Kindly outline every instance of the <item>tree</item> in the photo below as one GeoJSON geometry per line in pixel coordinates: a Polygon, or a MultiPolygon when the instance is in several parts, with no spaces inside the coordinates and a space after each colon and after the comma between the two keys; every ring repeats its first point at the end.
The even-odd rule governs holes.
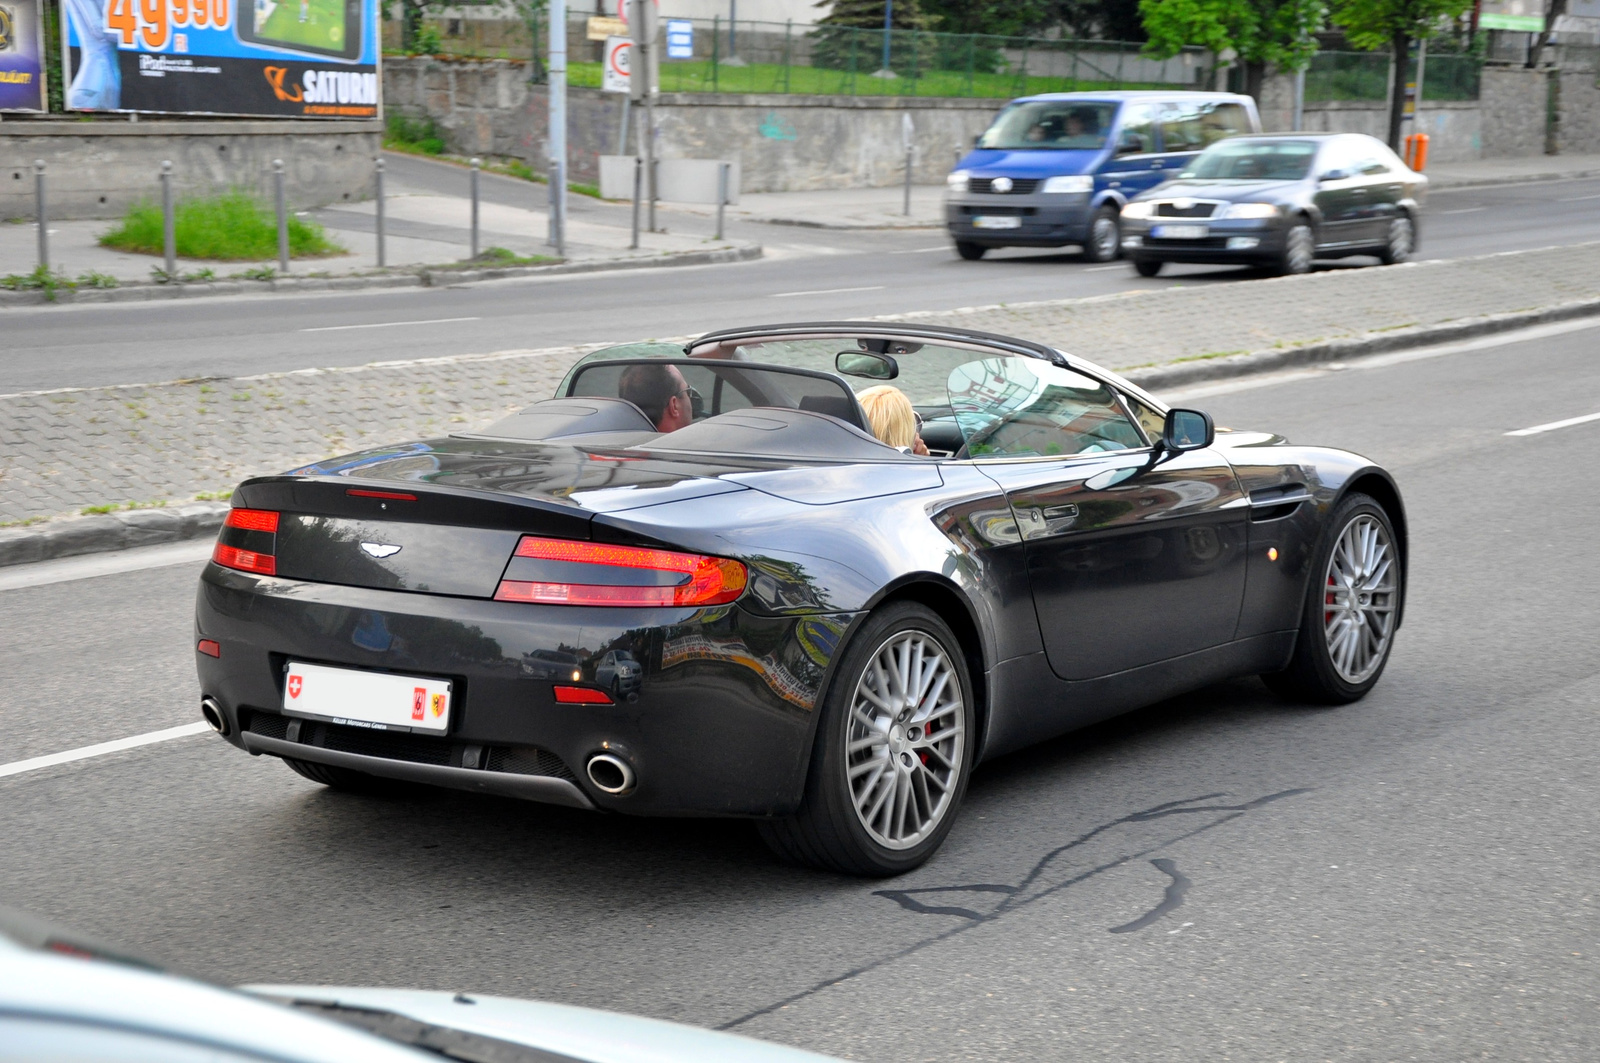
{"type": "Polygon", "coordinates": [[[1393,74],[1387,141],[1392,150],[1399,151],[1412,42],[1433,36],[1442,20],[1457,18],[1472,6],[1473,0],[1334,0],[1332,21],[1344,29],[1347,38],[1357,49],[1376,50],[1387,47],[1391,50],[1393,74]]]}
{"type": "MultiPolygon", "coordinates": [[[[817,7],[831,6],[829,13],[818,22],[811,32],[813,66],[866,71],[876,69],[880,64],[886,8],[886,0],[818,0],[817,7]]],[[[909,31],[926,31],[931,29],[930,19],[923,13],[919,0],[894,0],[888,12],[892,42],[891,68],[899,68],[918,59],[915,41],[908,45],[901,43],[900,34],[909,31]]]]}
{"type": "Polygon", "coordinates": [[[1325,0],[1140,0],[1140,10],[1149,40],[1145,50],[1158,58],[1169,58],[1186,46],[1200,46],[1218,54],[1232,49],[1245,69],[1245,92],[1259,101],[1268,67],[1284,71],[1303,70],[1317,50],[1314,34],[1322,28],[1326,15],[1325,0]]]}

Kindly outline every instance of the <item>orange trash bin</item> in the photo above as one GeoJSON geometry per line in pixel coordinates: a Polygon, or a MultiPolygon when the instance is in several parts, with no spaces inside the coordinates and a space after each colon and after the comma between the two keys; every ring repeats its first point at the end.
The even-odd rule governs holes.
{"type": "Polygon", "coordinates": [[[1407,164],[1413,171],[1422,172],[1426,165],[1429,141],[1429,135],[1417,133],[1406,136],[1404,142],[1404,157],[1407,164]]]}

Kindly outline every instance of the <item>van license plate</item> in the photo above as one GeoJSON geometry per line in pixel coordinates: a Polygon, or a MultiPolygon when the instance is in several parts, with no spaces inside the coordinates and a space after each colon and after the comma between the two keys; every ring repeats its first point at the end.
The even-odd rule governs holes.
{"type": "Polygon", "coordinates": [[[1159,239],[1204,239],[1208,234],[1208,227],[1204,225],[1180,224],[1173,225],[1157,225],[1152,228],[1151,237],[1159,239]]]}
{"type": "Polygon", "coordinates": [[[285,714],[325,719],[344,725],[389,730],[441,733],[448,731],[453,685],[446,680],[323,666],[291,661],[287,671],[282,707],[285,714]]]}
{"type": "Polygon", "coordinates": [[[989,216],[979,215],[972,218],[973,227],[979,229],[1016,229],[1021,227],[1021,218],[1017,216],[989,216]]]}

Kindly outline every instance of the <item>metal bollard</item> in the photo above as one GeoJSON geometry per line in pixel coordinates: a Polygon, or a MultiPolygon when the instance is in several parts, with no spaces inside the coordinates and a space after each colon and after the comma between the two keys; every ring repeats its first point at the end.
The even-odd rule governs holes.
{"type": "Polygon", "coordinates": [[[629,249],[639,249],[640,215],[643,178],[643,160],[636,156],[635,161],[633,187],[632,218],[632,237],[629,249]]]}
{"type": "Polygon", "coordinates": [[[385,228],[384,160],[380,158],[375,161],[375,221],[376,243],[376,265],[380,268],[386,267],[385,228]]]}
{"type": "Polygon", "coordinates": [[[471,233],[470,242],[471,260],[477,260],[480,252],[479,226],[480,182],[480,175],[481,159],[474,157],[469,160],[471,169],[470,182],[471,210],[471,233]]]}
{"type": "Polygon", "coordinates": [[[39,266],[46,271],[50,267],[45,173],[46,165],[43,160],[34,160],[37,226],[38,230],[37,245],[39,266]]]}
{"type": "Polygon", "coordinates": [[[289,252],[288,219],[286,203],[284,164],[281,159],[274,159],[273,164],[278,232],[278,248],[279,272],[286,275],[289,271],[289,252]]]}
{"type": "Polygon", "coordinates": [[[169,284],[177,280],[175,237],[174,201],[172,187],[172,162],[162,161],[160,178],[162,189],[163,228],[163,245],[165,270],[169,284]]]}
{"type": "Polygon", "coordinates": [[[731,165],[727,162],[720,162],[718,172],[718,195],[716,239],[721,241],[724,236],[724,211],[729,198],[731,165]]]}

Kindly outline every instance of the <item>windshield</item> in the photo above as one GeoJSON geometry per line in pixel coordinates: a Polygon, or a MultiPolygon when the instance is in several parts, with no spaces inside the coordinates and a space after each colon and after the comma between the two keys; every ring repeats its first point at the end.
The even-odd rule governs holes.
{"type": "Polygon", "coordinates": [[[1230,139],[1216,144],[1202,152],[1186,170],[1182,176],[1203,179],[1244,180],[1301,180],[1308,174],[1317,149],[1316,141],[1288,140],[1248,140],[1230,139]]]}
{"type": "Polygon", "coordinates": [[[969,456],[1067,456],[1137,448],[1146,445],[1107,385],[1076,372],[1036,360],[1013,357],[989,357],[968,362],[951,372],[947,384],[951,414],[961,430],[969,456]]]}
{"type": "Polygon", "coordinates": [[[1005,108],[979,139],[978,147],[988,149],[1098,149],[1105,145],[1117,108],[1115,103],[1072,101],[1028,101],[1012,104],[1005,108]]]}

